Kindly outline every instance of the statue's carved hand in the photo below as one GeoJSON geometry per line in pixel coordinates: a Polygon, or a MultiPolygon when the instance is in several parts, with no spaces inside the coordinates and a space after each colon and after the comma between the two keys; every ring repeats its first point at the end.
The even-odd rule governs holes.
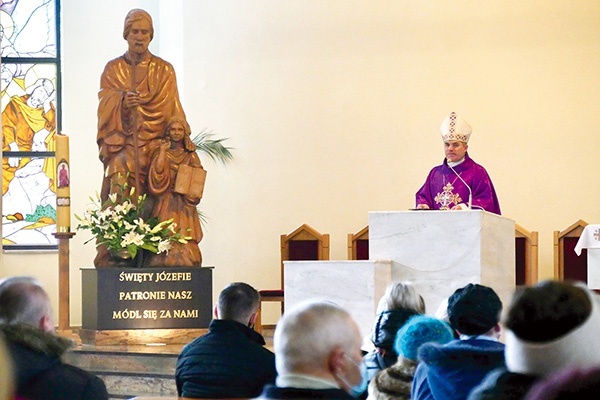
{"type": "Polygon", "coordinates": [[[124,96],[123,101],[124,108],[133,108],[139,105],[141,101],[140,102],[140,97],[138,92],[137,91],[133,92],[129,91],[130,92],[126,92],[124,96]]]}
{"type": "Polygon", "coordinates": [[[162,140],[160,147],[162,152],[163,151],[167,151],[170,147],[170,141],[166,140],[165,140],[163,142],[162,140]]]}

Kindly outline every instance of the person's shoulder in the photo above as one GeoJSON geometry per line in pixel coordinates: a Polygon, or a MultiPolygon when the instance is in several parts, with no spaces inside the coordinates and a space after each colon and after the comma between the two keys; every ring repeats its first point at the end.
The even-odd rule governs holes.
{"type": "Polygon", "coordinates": [[[80,368],[61,362],[56,365],[52,368],[46,371],[44,378],[37,381],[38,387],[32,389],[35,391],[45,390],[59,397],[50,396],[47,398],[68,398],[76,400],[104,400],[108,399],[108,393],[104,382],[97,376],[80,368]]]}
{"type": "MultiPolygon", "coordinates": [[[[418,357],[422,362],[419,366],[437,362],[441,358],[445,357],[446,351],[443,347],[444,346],[436,343],[424,343],[418,350],[418,357]]],[[[416,370],[419,371],[419,368],[416,370]]]]}
{"type": "Polygon", "coordinates": [[[214,335],[209,332],[205,334],[194,339],[183,347],[180,353],[180,356],[187,354],[194,351],[196,348],[201,347],[205,344],[209,342],[209,345],[212,340],[214,335]]]}
{"type": "Polygon", "coordinates": [[[470,168],[477,169],[481,170],[487,173],[485,167],[474,160],[471,157],[467,155],[467,156],[465,159],[465,166],[470,168]]]}
{"type": "Polygon", "coordinates": [[[504,346],[501,342],[486,340],[455,340],[444,345],[436,345],[433,343],[428,343],[422,346],[419,350],[419,356],[425,362],[432,366],[447,368],[456,368],[487,367],[504,366],[504,346]]]}
{"type": "Polygon", "coordinates": [[[339,400],[350,399],[354,399],[351,395],[341,389],[314,389],[304,388],[280,387],[273,385],[266,385],[263,390],[263,391],[258,399],[335,399],[339,400]]]}
{"type": "Polygon", "coordinates": [[[65,363],[61,363],[62,373],[66,378],[71,379],[76,379],[87,384],[94,386],[98,384],[105,390],[105,386],[103,382],[100,378],[93,374],[78,367],[65,363]]]}
{"type": "Polygon", "coordinates": [[[89,400],[103,400],[108,399],[108,393],[104,381],[98,377],[88,372],[79,370],[87,374],[83,376],[87,379],[82,397],[82,399],[89,400]]]}
{"type": "Polygon", "coordinates": [[[510,372],[504,367],[493,370],[487,374],[483,381],[471,391],[468,400],[490,400],[500,398],[522,398],[528,391],[538,378],[534,376],[510,372]]]}
{"type": "Polygon", "coordinates": [[[476,348],[493,351],[503,351],[505,347],[504,343],[496,340],[476,339],[472,339],[470,340],[465,340],[459,341],[459,345],[466,347],[471,347],[476,348]]]}
{"type": "Polygon", "coordinates": [[[442,164],[435,165],[435,166],[431,168],[430,173],[432,173],[439,170],[443,169],[443,168],[445,165],[445,163],[440,163],[442,164]]]}

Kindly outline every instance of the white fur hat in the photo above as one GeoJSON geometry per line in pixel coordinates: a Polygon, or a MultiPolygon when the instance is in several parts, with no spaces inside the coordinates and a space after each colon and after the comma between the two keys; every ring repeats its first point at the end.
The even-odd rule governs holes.
{"type": "Polygon", "coordinates": [[[472,130],[471,126],[462,118],[458,116],[454,111],[449,116],[445,118],[440,127],[440,131],[444,142],[449,141],[458,141],[468,143],[472,130]]]}
{"type": "Polygon", "coordinates": [[[600,308],[598,297],[586,290],[592,304],[592,310],[588,318],[579,326],[559,338],[544,342],[538,342],[526,341],[519,338],[511,331],[507,329],[506,338],[505,357],[508,370],[512,372],[541,376],[545,376],[562,368],[570,366],[586,367],[600,365],[600,336],[598,332],[600,328],[600,308]]]}

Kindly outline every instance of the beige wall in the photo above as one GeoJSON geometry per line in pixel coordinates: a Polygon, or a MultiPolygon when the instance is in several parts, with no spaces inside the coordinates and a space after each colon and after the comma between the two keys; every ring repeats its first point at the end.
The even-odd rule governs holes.
{"type": "MultiPolygon", "coordinates": [[[[438,132],[440,121],[452,110],[464,116],[474,128],[469,154],[488,169],[496,187],[504,215],[530,230],[540,231],[540,278],[552,277],[552,230],[563,229],[580,218],[594,224],[600,221],[597,200],[600,196],[596,150],[600,148],[600,24],[600,1],[421,1],[263,0],[212,1],[182,0],[173,2],[139,1],[86,2],[63,0],[64,103],[63,130],[72,137],[73,209],[77,214],[84,208],[87,197],[100,187],[101,166],[96,157],[95,133],[98,80],[105,62],[126,50],[121,34],[123,17],[130,8],[143,7],[152,13],[158,27],[183,25],[183,29],[164,32],[171,42],[165,44],[159,29],[151,50],[176,64],[184,106],[194,132],[208,127],[234,147],[235,160],[226,166],[202,159],[209,174],[202,209],[209,217],[201,247],[206,266],[214,266],[214,294],[230,281],[246,281],[258,288],[279,287],[279,236],[305,223],[331,236],[331,259],[346,259],[346,233],[356,232],[367,224],[369,211],[406,209],[413,206],[414,195],[430,168],[443,160],[442,145],[438,132]]],[[[56,298],[57,264],[56,255],[3,255],[0,275],[33,274],[44,280],[56,298]]],[[[81,231],[72,242],[72,324],[81,324],[79,268],[92,266],[94,245],[82,245],[90,234],[81,231]]],[[[272,309],[266,321],[276,318],[272,309]]]]}

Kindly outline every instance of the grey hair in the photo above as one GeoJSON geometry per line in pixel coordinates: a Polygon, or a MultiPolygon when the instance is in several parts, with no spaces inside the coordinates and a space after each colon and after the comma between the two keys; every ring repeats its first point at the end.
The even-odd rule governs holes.
{"type": "Polygon", "coordinates": [[[22,276],[8,278],[0,282],[0,323],[9,324],[25,324],[38,327],[42,317],[51,315],[52,311],[48,295],[41,285],[35,278],[22,276]]]}
{"type": "Polygon", "coordinates": [[[276,356],[276,368],[279,374],[284,374],[321,368],[333,350],[340,348],[349,353],[360,347],[360,334],[357,326],[348,312],[334,303],[323,301],[310,301],[301,304],[284,314],[276,327],[274,335],[274,348],[276,356]]]}

